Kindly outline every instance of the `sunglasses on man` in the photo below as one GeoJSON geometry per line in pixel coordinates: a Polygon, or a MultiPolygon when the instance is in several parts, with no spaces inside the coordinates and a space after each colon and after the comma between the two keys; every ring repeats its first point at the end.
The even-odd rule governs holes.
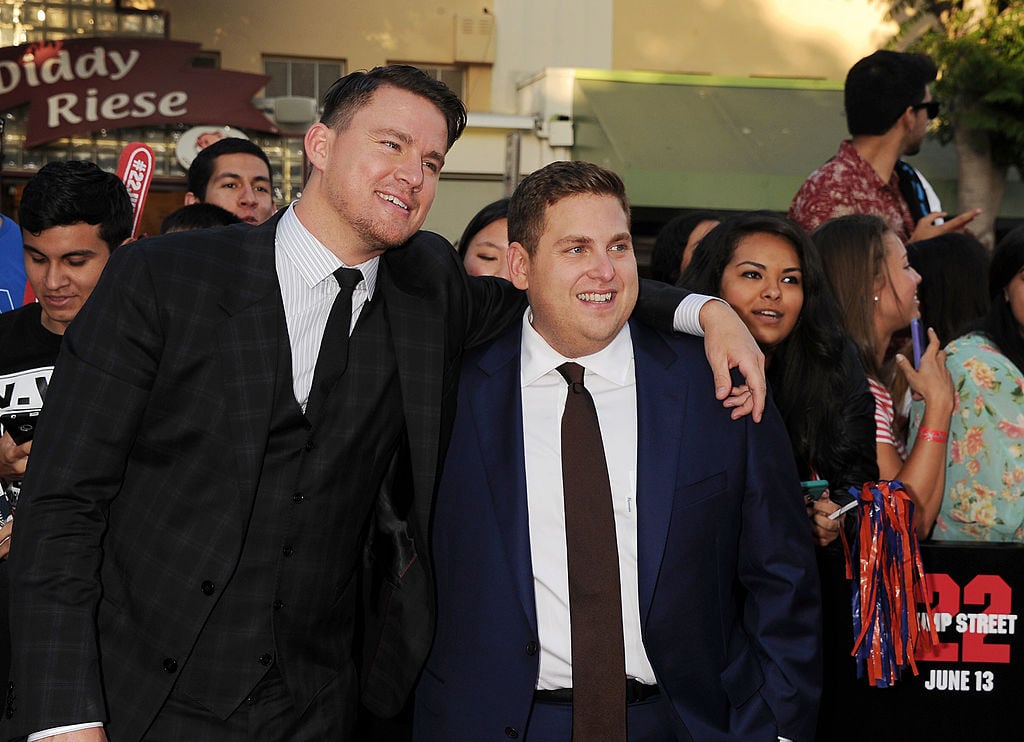
{"type": "Polygon", "coordinates": [[[914,104],[911,107],[914,111],[925,110],[929,120],[936,118],[940,112],[941,102],[933,100],[931,101],[914,104]]]}

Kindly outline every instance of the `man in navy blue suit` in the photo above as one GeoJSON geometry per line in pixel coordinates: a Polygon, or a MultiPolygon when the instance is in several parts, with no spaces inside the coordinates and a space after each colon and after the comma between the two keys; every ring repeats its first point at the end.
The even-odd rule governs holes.
{"type": "Polygon", "coordinates": [[[415,735],[420,742],[525,739],[535,742],[610,740],[808,740],[813,738],[820,684],[820,608],[814,558],[789,441],[777,412],[769,404],[761,424],[735,419],[713,399],[713,382],[698,339],[670,335],[630,321],[639,288],[623,183],[614,173],[589,163],[560,161],[527,176],[513,196],[509,216],[509,261],[513,283],[528,292],[530,305],[521,323],[464,360],[454,432],[442,476],[433,526],[439,613],[434,644],[416,694],[415,735]],[[611,600],[614,630],[593,638],[580,586],[598,570],[597,561],[580,565],[580,526],[579,481],[607,465],[602,480],[604,502],[581,510],[608,510],[604,542],[612,543],[609,575],[595,582],[613,585],[611,600]],[[595,444],[580,453],[566,400],[585,388],[593,400],[595,444]],[[615,701],[597,703],[597,727],[582,709],[594,707],[594,656],[615,647],[597,669],[597,685],[612,680],[615,701]],[[582,383],[566,369],[582,367],[582,383]]]}

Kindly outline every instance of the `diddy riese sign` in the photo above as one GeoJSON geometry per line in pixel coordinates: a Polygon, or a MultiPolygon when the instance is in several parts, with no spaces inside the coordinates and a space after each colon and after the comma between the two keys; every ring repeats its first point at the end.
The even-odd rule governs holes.
{"type": "Polygon", "coordinates": [[[112,129],[171,123],[201,124],[213,122],[275,133],[278,128],[251,103],[252,96],[270,79],[263,75],[192,67],[190,62],[200,47],[198,43],[136,39],[93,39],[85,38],[0,48],[0,112],[29,103],[25,146],[31,147],[64,137],[112,129]]]}

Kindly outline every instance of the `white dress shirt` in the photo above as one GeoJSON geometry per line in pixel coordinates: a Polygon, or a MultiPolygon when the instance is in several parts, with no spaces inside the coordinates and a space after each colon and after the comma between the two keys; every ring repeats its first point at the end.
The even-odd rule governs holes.
{"type": "Polygon", "coordinates": [[[657,682],[643,645],[640,624],[637,563],[637,433],[636,388],[632,342],[628,325],[600,352],[581,358],[567,359],[552,349],[530,325],[531,313],[528,309],[523,320],[521,375],[525,460],[530,539],[540,650],[538,689],[572,688],[570,615],[561,460],[561,421],[569,385],[556,369],[569,359],[585,367],[584,383],[594,400],[600,424],[612,494],[621,587],[626,675],[649,685],[657,682]]]}
{"type": "MultiPolygon", "coordinates": [[[[294,395],[305,411],[320,346],[329,314],[341,287],[332,274],[339,267],[359,268],[364,277],[354,288],[350,334],[354,327],[363,306],[374,294],[379,262],[379,256],[356,266],[346,266],[308,231],[296,215],[292,203],[281,217],[277,227],[275,241],[275,264],[283,302],[291,352],[294,395]]],[[[40,731],[29,735],[26,742],[34,742],[65,733],[103,726],[102,722],[88,722],[40,731]]]]}
{"type": "MultiPolygon", "coordinates": [[[[354,289],[350,333],[355,326],[362,308],[374,295],[380,256],[355,266],[346,266],[304,226],[295,213],[293,202],[277,224],[275,247],[275,264],[283,302],[291,352],[294,395],[302,409],[306,407],[320,345],[331,308],[340,288],[332,273],[339,267],[358,268],[365,276],[354,289]]],[[[627,675],[648,683],[655,683],[654,675],[640,641],[638,603],[636,592],[636,543],[635,506],[625,503],[627,520],[632,520],[632,596],[629,610],[636,610],[636,618],[626,621],[627,601],[623,599],[627,675]],[[635,626],[635,636],[631,634],[631,626],[635,626]]],[[[691,293],[679,304],[674,315],[674,329],[700,337],[704,335],[699,323],[699,310],[711,297],[691,293]]],[[[541,667],[543,680],[546,654],[553,671],[552,680],[568,681],[553,685],[538,684],[538,688],[571,688],[570,653],[563,648],[556,653],[565,665],[559,665],[545,645],[543,628],[541,634],[541,667]]],[[[562,569],[564,573],[565,641],[568,637],[568,594],[565,567],[564,516],[561,504],[561,475],[558,468],[558,505],[560,514],[562,569]]],[[[28,735],[26,742],[36,742],[60,734],[104,725],[100,722],[86,722],[42,731],[28,735]]],[[[630,570],[622,565],[624,537],[621,529],[629,529],[628,523],[620,523],[620,509],[623,505],[617,502],[615,510],[617,535],[620,545],[620,572],[630,570]]],[[[635,395],[632,397],[633,442],[630,491],[635,490],[635,395]]],[[[627,327],[623,329],[628,346],[630,395],[633,385],[632,349],[627,327]]],[[[559,426],[555,446],[560,445],[560,418],[567,387],[562,377],[554,371],[563,387],[559,409],[559,426]]],[[[609,448],[608,434],[601,426],[607,455],[609,448]]],[[[613,498],[616,496],[616,477],[612,475],[613,498]]],[[[538,586],[538,620],[540,620],[540,590],[538,586]]],[[[584,383],[589,387],[591,375],[589,369],[584,383]]],[[[529,449],[527,455],[527,471],[529,480],[529,449]]],[[[552,615],[552,620],[558,622],[562,619],[552,615]]],[[[609,458],[609,471],[614,463],[609,458]]],[[[622,584],[625,589],[628,573],[622,584]]],[[[531,506],[531,533],[533,520],[531,506]]],[[[524,413],[526,392],[524,387],[524,413]]]]}

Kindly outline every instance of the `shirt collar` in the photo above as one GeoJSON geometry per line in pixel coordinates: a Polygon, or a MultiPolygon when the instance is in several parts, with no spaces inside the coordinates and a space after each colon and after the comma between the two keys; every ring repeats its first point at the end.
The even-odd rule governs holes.
{"type": "Polygon", "coordinates": [[[286,210],[278,224],[277,231],[279,248],[294,266],[303,280],[310,288],[330,278],[333,280],[333,272],[340,267],[358,268],[362,273],[369,300],[373,298],[379,266],[380,256],[376,256],[363,263],[351,266],[345,265],[303,225],[294,210],[294,201],[286,210]]]}
{"type": "Polygon", "coordinates": [[[532,326],[532,310],[528,307],[523,318],[521,365],[521,386],[529,386],[567,361],[577,362],[588,370],[619,386],[628,386],[634,382],[632,369],[633,351],[628,322],[607,346],[593,354],[577,358],[568,358],[555,351],[532,326]]]}
{"type": "Polygon", "coordinates": [[[863,176],[875,182],[883,187],[887,186],[898,190],[899,184],[899,179],[895,167],[888,183],[884,181],[874,168],[860,153],[854,146],[852,140],[844,140],[841,144],[841,152],[843,152],[845,157],[854,162],[856,166],[863,176]]]}

